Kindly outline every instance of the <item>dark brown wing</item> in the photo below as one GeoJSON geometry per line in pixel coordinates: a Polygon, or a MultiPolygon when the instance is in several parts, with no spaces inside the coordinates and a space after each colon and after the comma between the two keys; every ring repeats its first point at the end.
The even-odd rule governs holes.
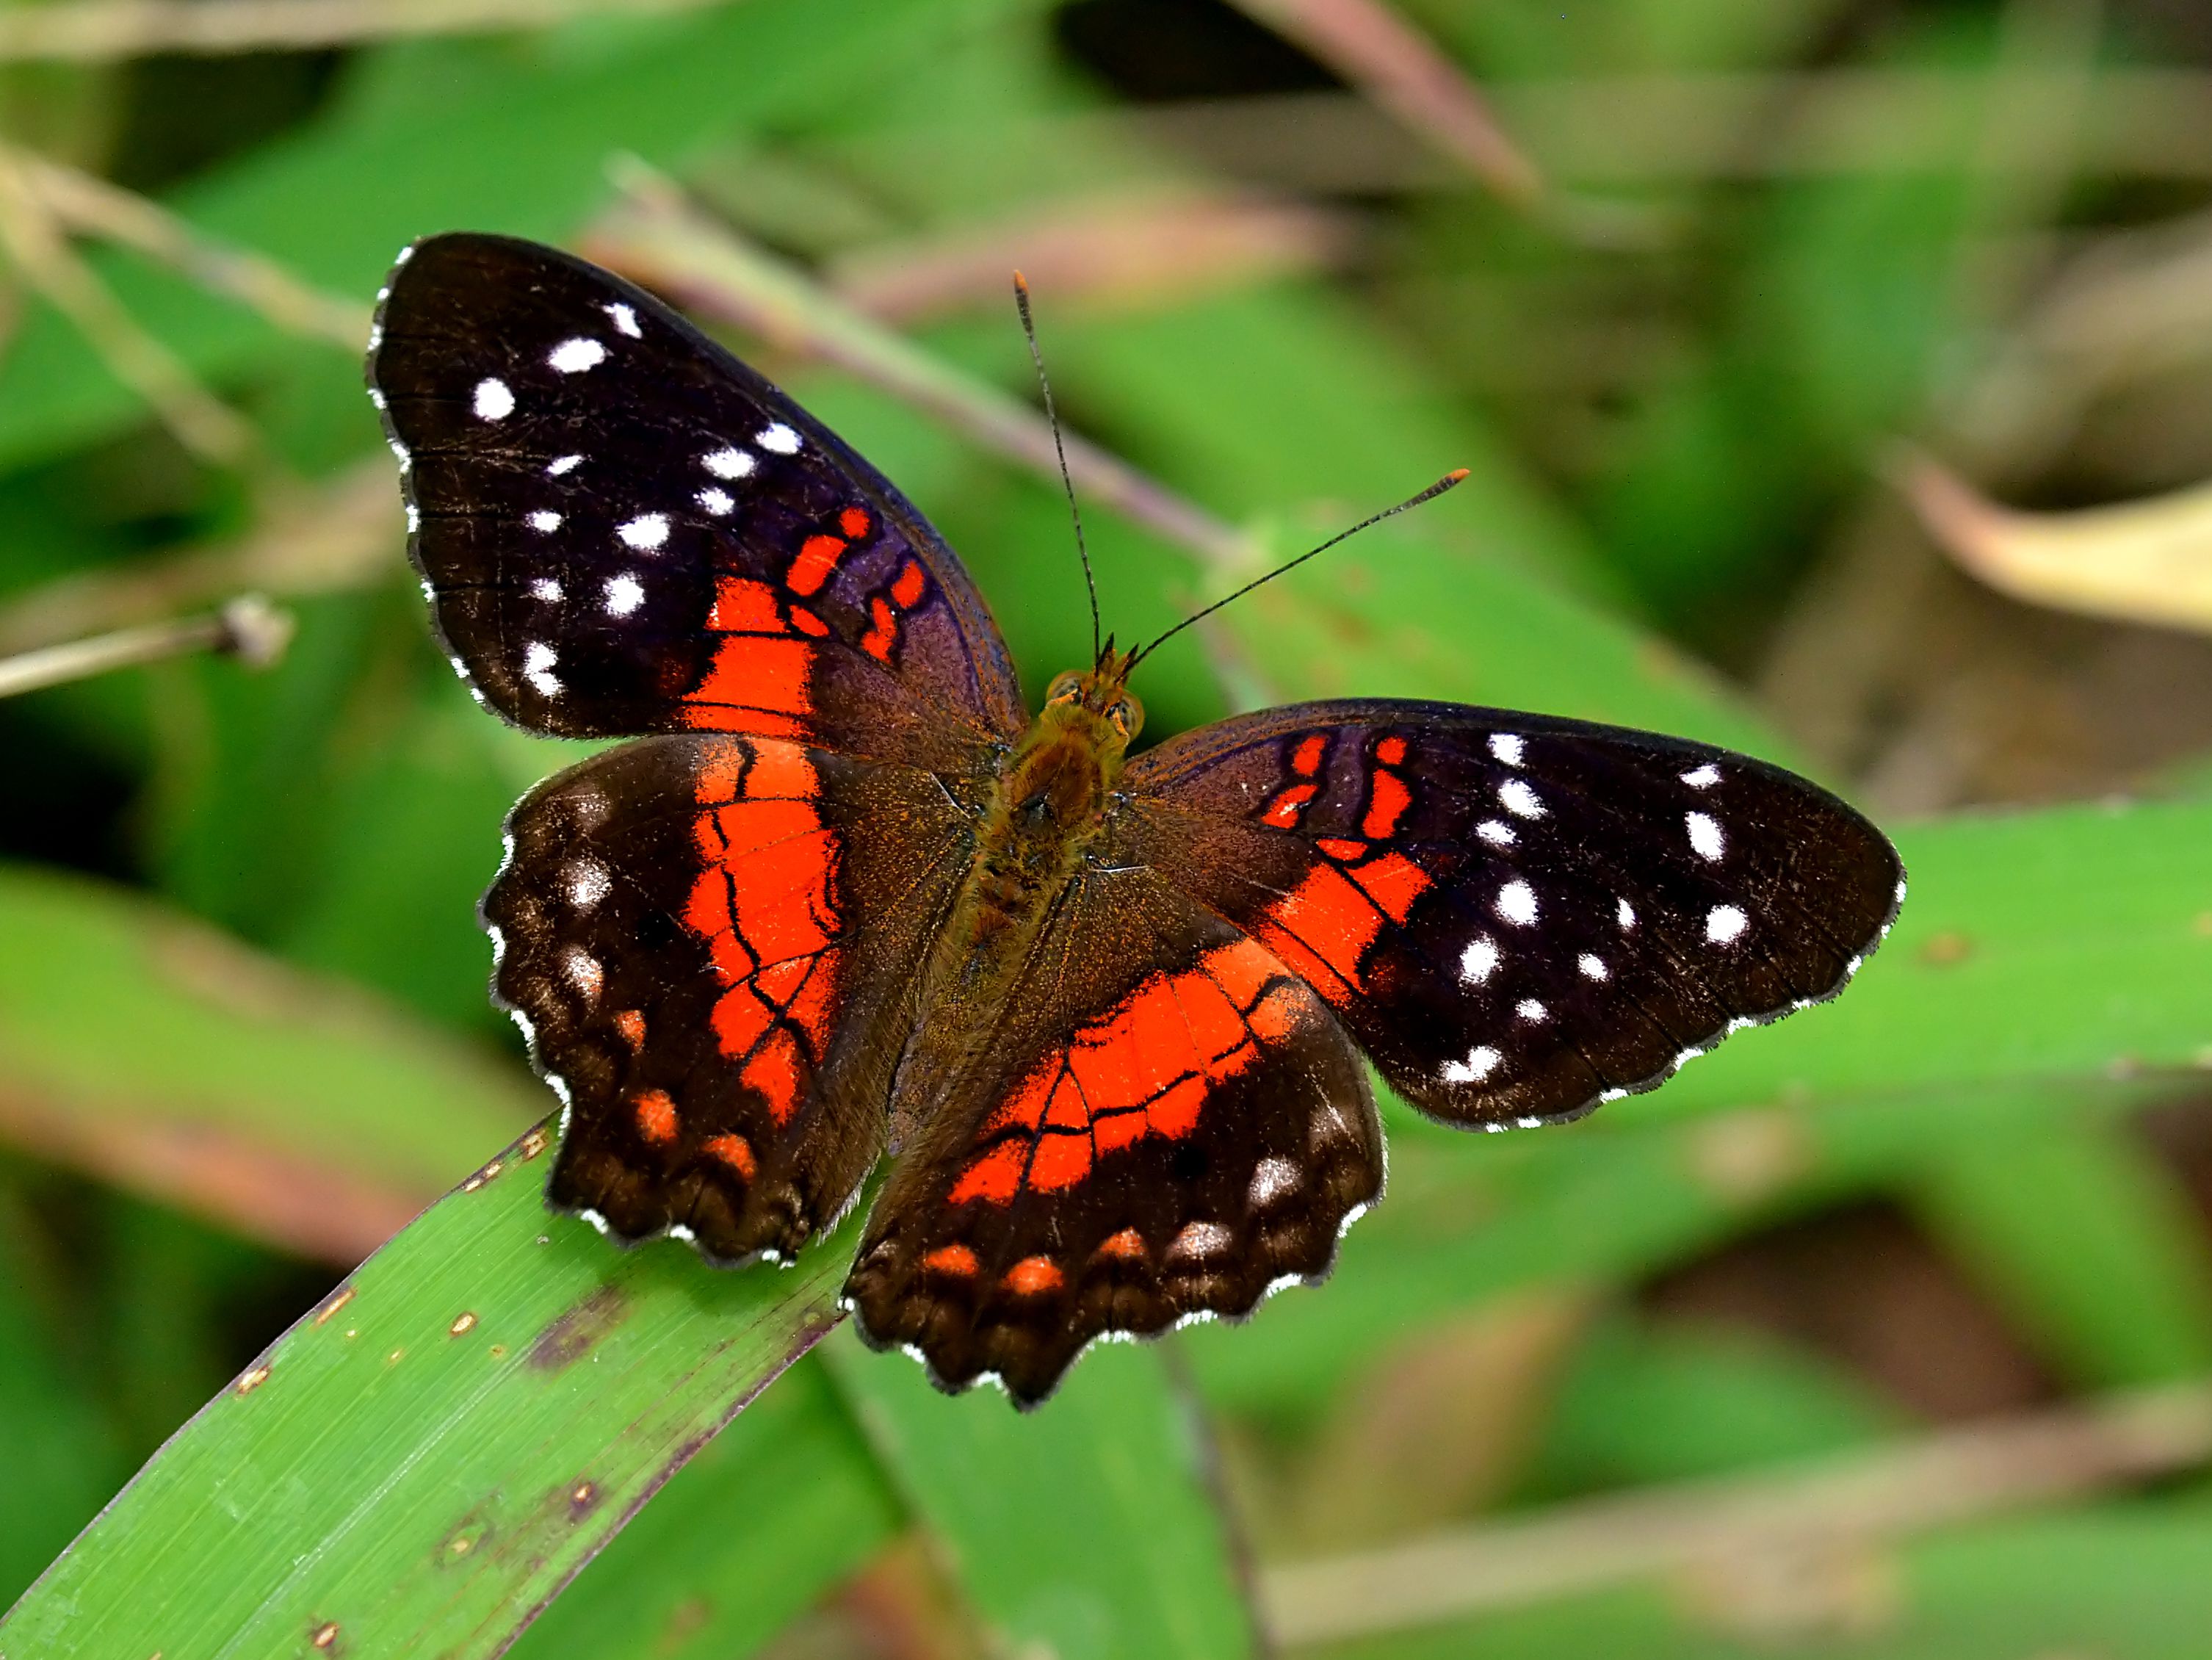
{"type": "Polygon", "coordinates": [[[751,731],[859,754],[954,767],[1023,724],[1016,679],[989,612],[953,554],[895,487],[775,387],[640,289],[557,250],[508,238],[460,234],[416,244],[392,273],[378,314],[368,373],[403,471],[415,559],[457,669],[500,714],[532,730],[588,737],[704,728],[751,731]]]}
{"type": "Polygon", "coordinates": [[[1493,1128],[1572,1117],[1613,1097],[1651,1087],[1722,1037],[1837,994],[1886,933],[1904,892],[1896,852],[1871,824],[1829,793],[1770,763],[1680,739],[1514,712],[1378,699],[1293,706],[1235,718],[1175,739],[1137,758],[1123,775],[1112,856],[1153,871],[1218,917],[1251,933],[1314,986],[1401,1094],[1425,1112],[1452,1122],[1493,1128]]]}
{"type": "Polygon", "coordinates": [[[1094,866],[1077,879],[1012,994],[988,1060],[941,1091],[948,1104],[900,1160],[875,1207],[846,1292],[866,1341],[916,1348],[940,1387],[956,1389],[992,1375],[1024,1407],[1042,1400],[1085,1345],[1107,1333],[1154,1334],[1188,1316],[1247,1314],[1278,1282],[1324,1274],[1346,1223],[1381,1191],[1383,1148],[1363,1067],[1334,1013],[1276,958],[1146,873],[1094,866]]]}
{"type": "Polygon", "coordinates": [[[912,986],[968,860],[969,824],[932,775],[759,738],[719,735],[651,738],[611,750],[538,786],[511,814],[509,857],[483,904],[497,949],[495,993],[523,1022],[536,1063],[567,1103],[565,1131],[548,1186],[550,1203],[586,1215],[623,1242],[678,1231],[715,1261],[789,1256],[847,1209],[882,1148],[891,1069],[914,1018],[912,986]]]}

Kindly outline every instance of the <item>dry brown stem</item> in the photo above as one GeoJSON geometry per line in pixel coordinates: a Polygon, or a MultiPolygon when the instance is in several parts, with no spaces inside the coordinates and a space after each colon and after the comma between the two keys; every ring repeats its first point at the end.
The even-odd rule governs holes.
{"type": "Polygon", "coordinates": [[[715,0],[78,0],[78,3],[10,7],[0,13],[0,61],[32,59],[98,60],[165,52],[208,55],[326,46],[365,40],[545,27],[580,15],[616,11],[633,14],[694,9],[715,0]]]}
{"type": "Polygon", "coordinates": [[[1745,1577],[1764,1562],[1874,1544],[1923,1529],[2005,1512],[2194,1467],[2212,1457],[2212,1383],[2194,1381],[1961,1428],[1790,1474],[1710,1481],[1567,1505],[1527,1521],[1456,1529],[1394,1548],[1278,1566],[1263,1576],[1263,1607],[1285,1644],[1316,1643],[1437,1622],[1658,1576],[1719,1570],[1745,1577]]]}
{"type": "Polygon", "coordinates": [[[152,201],[82,172],[23,152],[9,154],[24,183],[53,218],[71,231],[125,245],[171,266],[209,290],[240,301],[289,332],[324,339],[356,353],[365,345],[371,313],[369,306],[313,289],[285,268],[259,255],[224,246],[152,201]]]}
{"type": "MultiPolygon", "coordinates": [[[[830,363],[945,423],[987,450],[1015,460],[1058,487],[1058,468],[1050,428],[1040,410],[949,366],[856,312],[817,285],[694,210],[668,182],[633,161],[621,169],[628,201],[587,233],[584,247],[591,258],[681,301],[707,318],[746,330],[780,350],[830,363]]],[[[1241,566],[1251,557],[1248,538],[1112,454],[1073,433],[1066,433],[1066,454],[1070,474],[1084,499],[1121,513],[1216,568],[1241,566]]]]}
{"type": "Polygon", "coordinates": [[[394,556],[402,537],[400,498],[389,459],[380,453],[325,484],[279,496],[260,527],[243,540],[215,545],[142,569],[94,571],[52,582],[0,611],[0,653],[23,653],[84,635],[162,618],[245,589],[291,597],[361,586],[398,567],[394,556]]]}
{"type": "Polygon", "coordinates": [[[1346,215],[1301,203],[1256,198],[1157,194],[1119,195],[1062,205],[1049,215],[920,243],[872,246],[832,262],[829,281],[844,301],[878,320],[901,325],[981,304],[1004,305],[1009,272],[1018,266],[1037,289],[1060,298],[1140,302],[1164,295],[1182,298],[1210,288],[1238,286],[1339,264],[1352,246],[1355,226],[1346,215]]]}
{"type": "Polygon", "coordinates": [[[1301,46],[1507,201],[1525,206],[1544,193],[1543,176],[1494,115],[1474,82],[1430,40],[1381,0],[1231,0],[1243,11],[1301,46]]]}
{"type": "Polygon", "coordinates": [[[69,317],[120,380],[142,395],[180,443],[203,459],[219,463],[237,462],[255,447],[253,431],[243,419],[206,391],[162,343],[146,332],[70,243],[17,155],[0,151],[0,243],[23,281],[69,317]]]}

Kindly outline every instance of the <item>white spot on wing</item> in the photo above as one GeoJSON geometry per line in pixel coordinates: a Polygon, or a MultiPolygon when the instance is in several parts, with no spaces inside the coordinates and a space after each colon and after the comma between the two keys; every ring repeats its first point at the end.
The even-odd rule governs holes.
{"type": "Polygon", "coordinates": [[[1500,953],[1494,942],[1486,937],[1475,939],[1468,946],[1462,956],[1460,967],[1462,980],[1468,983],[1479,984],[1486,981],[1497,967],[1500,959],[1500,953]]]}
{"type": "Polygon", "coordinates": [[[1586,952],[1578,957],[1578,966],[1584,977],[1601,982],[1609,979],[1609,970],[1604,962],[1594,954],[1586,952]]]}
{"type": "Polygon", "coordinates": [[[733,498],[726,492],[718,488],[709,487],[696,493],[696,499],[703,510],[714,516],[726,516],[733,510],[735,504],[733,498]]]}
{"type": "Polygon", "coordinates": [[[1233,1243],[1233,1235],[1229,1228],[1217,1222],[1194,1221],[1186,1225],[1169,1245],[1166,1254],[1170,1257],[1206,1257],[1226,1252],[1233,1243]]]}
{"type": "Polygon", "coordinates": [[[589,370],[605,360],[609,350],[601,342],[592,338],[579,337],[564,341],[552,350],[546,359],[550,367],[562,374],[574,374],[589,370]]]}
{"type": "Polygon", "coordinates": [[[634,309],[628,304],[621,302],[608,302],[602,307],[622,334],[633,338],[641,337],[641,331],[637,322],[634,309]]]}
{"type": "Polygon", "coordinates": [[[1711,909],[1706,920],[1705,936],[1710,942],[1723,945],[1732,943],[1744,933],[1747,927],[1748,919],[1742,909],[1731,905],[1722,905],[1711,909]]]}
{"type": "Polygon", "coordinates": [[[557,529],[563,520],[560,514],[548,510],[537,510],[528,514],[527,522],[533,530],[542,533],[549,533],[557,529]]]}
{"type": "Polygon", "coordinates": [[[587,910],[597,905],[611,890],[611,878],[605,866],[595,860],[580,859],[570,863],[566,871],[568,897],[572,905],[580,910],[587,910]]]}
{"type": "Polygon", "coordinates": [[[604,588],[604,607],[608,614],[617,617],[629,616],[641,606],[646,595],[643,586],[634,575],[624,573],[608,580],[604,588]]]}
{"type": "Polygon", "coordinates": [[[408,502],[405,508],[407,527],[410,534],[420,531],[421,515],[419,507],[412,502],[408,502]]]}
{"type": "Polygon", "coordinates": [[[557,655],[551,647],[541,642],[532,642],[526,644],[523,662],[523,676],[541,695],[549,697],[558,696],[562,689],[560,682],[551,672],[557,663],[557,655]]]}
{"type": "Polygon", "coordinates": [[[1525,751],[1522,738],[1513,734],[1500,733],[1492,735],[1488,741],[1490,751],[1497,759],[1510,766],[1518,767],[1522,764],[1525,751]]]}
{"type": "Polygon", "coordinates": [[[1276,1156],[1261,1159],[1255,1169],[1249,1193],[1249,1202],[1255,1208],[1263,1208],[1278,1200],[1294,1193],[1302,1179],[1297,1166],[1289,1160],[1276,1156]]]}
{"type": "Polygon", "coordinates": [[[750,475],[757,466],[755,457],[744,451],[731,446],[702,456],[701,465],[716,477],[729,480],[741,479],[750,475]]]}
{"type": "Polygon", "coordinates": [[[580,948],[572,946],[563,953],[562,966],[564,973],[574,987],[587,1000],[597,998],[604,984],[604,968],[596,958],[580,948]]]}
{"type": "Polygon", "coordinates": [[[1534,791],[1524,780],[1510,779],[1498,787],[1498,798],[1510,812],[1517,817],[1532,819],[1542,817],[1546,809],[1534,791]]]}
{"type": "Polygon", "coordinates": [[[547,465],[545,471],[549,476],[558,477],[565,475],[580,464],[584,459],[580,453],[571,453],[556,458],[547,465]]]}
{"type": "Polygon", "coordinates": [[[757,435],[754,441],[762,447],[775,453],[787,455],[795,454],[800,447],[800,440],[797,432],[787,425],[778,422],[770,425],[757,435]]]}
{"type": "Polygon", "coordinates": [[[1548,1011],[1542,1002],[1534,999],[1525,999],[1516,1006],[1516,1012],[1519,1018],[1534,1023],[1540,1023],[1548,1018],[1548,1011]]]}
{"type": "Polygon", "coordinates": [[[1636,925],[1636,913],[1632,904],[1624,897],[1617,901],[1616,912],[1619,926],[1625,931],[1632,929],[1636,925]]]}
{"type": "Polygon", "coordinates": [[[641,514],[617,526],[617,534],[623,543],[632,548],[643,551],[656,550],[666,543],[669,529],[669,520],[664,514],[641,514]]]}
{"type": "Polygon", "coordinates": [[[1505,885],[1500,891],[1495,903],[1496,912],[1504,920],[1519,926],[1529,926],[1536,921],[1538,915],[1538,903],[1532,888],[1524,881],[1516,879],[1505,885]]]}
{"type": "Polygon", "coordinates": [[[1705,813],[1692,812],[1685,815],[1691,845],[1696,853],[1708,860],[1718,860],[1724,851],[1725,841],[1718,822],[1705,813]]]}
{"type": "Polygon", "coordinates": [[[1708,763],[1680,775],[1680,781],[1693,788],[1701,789],[1711,787],[1720,781],[1721,774],[1717,765],[1708,763]]]}
{"type": "Polygon", "coordinates": [[[1518,839],[1511,827],[1502,821],[1493,819],[1485,821],[1477,825],[1476,833],[1480,839],[1491,845],[1503,847],[1514,845],[1518,839]]]}
{"type": "Polygon", "coordinates": [[[557,603],[564,598],[564,591],[559,581],[548,577],[542,577],[533,581],[530,591],[532,597],[543,601],[557,603]]]}
{"type": "Polygon", "coordinates": [[[486,378],[479,382],[473,392],[472,411],[481,420],[498,422],[512,413],[515,406],[515,397],[504,381],[495,378],[486,378]]]}
{"type": "Polygon", "coordinates": [[[1494,1071],[1502,1057],[1497,1050],[1486,1045],[1478,1045],[1472,1049],[1466,1060],[1447,1061],[1442,1069],[1442,1079],[1448,1084],[1466,1084],[1483,1081],[1494,1071]]]}

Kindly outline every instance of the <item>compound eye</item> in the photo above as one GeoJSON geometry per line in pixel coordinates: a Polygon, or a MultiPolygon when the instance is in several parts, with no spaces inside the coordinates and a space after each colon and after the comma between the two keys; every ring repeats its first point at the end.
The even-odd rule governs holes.
{"type": "Polygon", "coordinates": [[[1070,670],[1057,675],[1048,686],[1046,700],[1048,704],[1057,704],[1071,701],[1079,695],[1081,688],[1081,675],[1070,670]]]}
{"type": "Polygon", "coordinates": [[[1124,737],[1131,735],[1139,717],[1135,705],[1131,700],[1122,699],[1116,702],[1107,711],[1108,718],[1118,733],[1124,737]]]}

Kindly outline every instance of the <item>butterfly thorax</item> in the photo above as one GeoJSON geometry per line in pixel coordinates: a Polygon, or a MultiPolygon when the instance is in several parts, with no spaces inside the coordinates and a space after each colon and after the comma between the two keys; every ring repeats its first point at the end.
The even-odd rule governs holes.
{"type": "Polygon", "coordinates": [[[993,787],[979,827],[973,861],[923,982],[918,1027],[895,1088],[892,1144],[896,1147],[987,1048],[997,1026],[1006,991],[1016,983],[1062,891],[1082,867],[1086,851],[1104,829],[1106,809],[1130,741],[1142,725],[1142,708],[1125,689],[1131,658],[1115,656],[1109,643],[1090,673],[1069,672],[1056,678],[1036,718],[1011,749],[993,787]]]}
{"type": "Polygon", "coordinates": [[[1103,824],[1104,807],[1130,741],[1142,721],[1141,709],[1122,686],[1127,665],[1107,652],[1090,675],[1066,673],[1056,678],[1043,708],[1007,757],[987,808],[967,897],[973,900],[971,939],[1035,927],[1040,909],[1073,873],[1103,824]]]}

